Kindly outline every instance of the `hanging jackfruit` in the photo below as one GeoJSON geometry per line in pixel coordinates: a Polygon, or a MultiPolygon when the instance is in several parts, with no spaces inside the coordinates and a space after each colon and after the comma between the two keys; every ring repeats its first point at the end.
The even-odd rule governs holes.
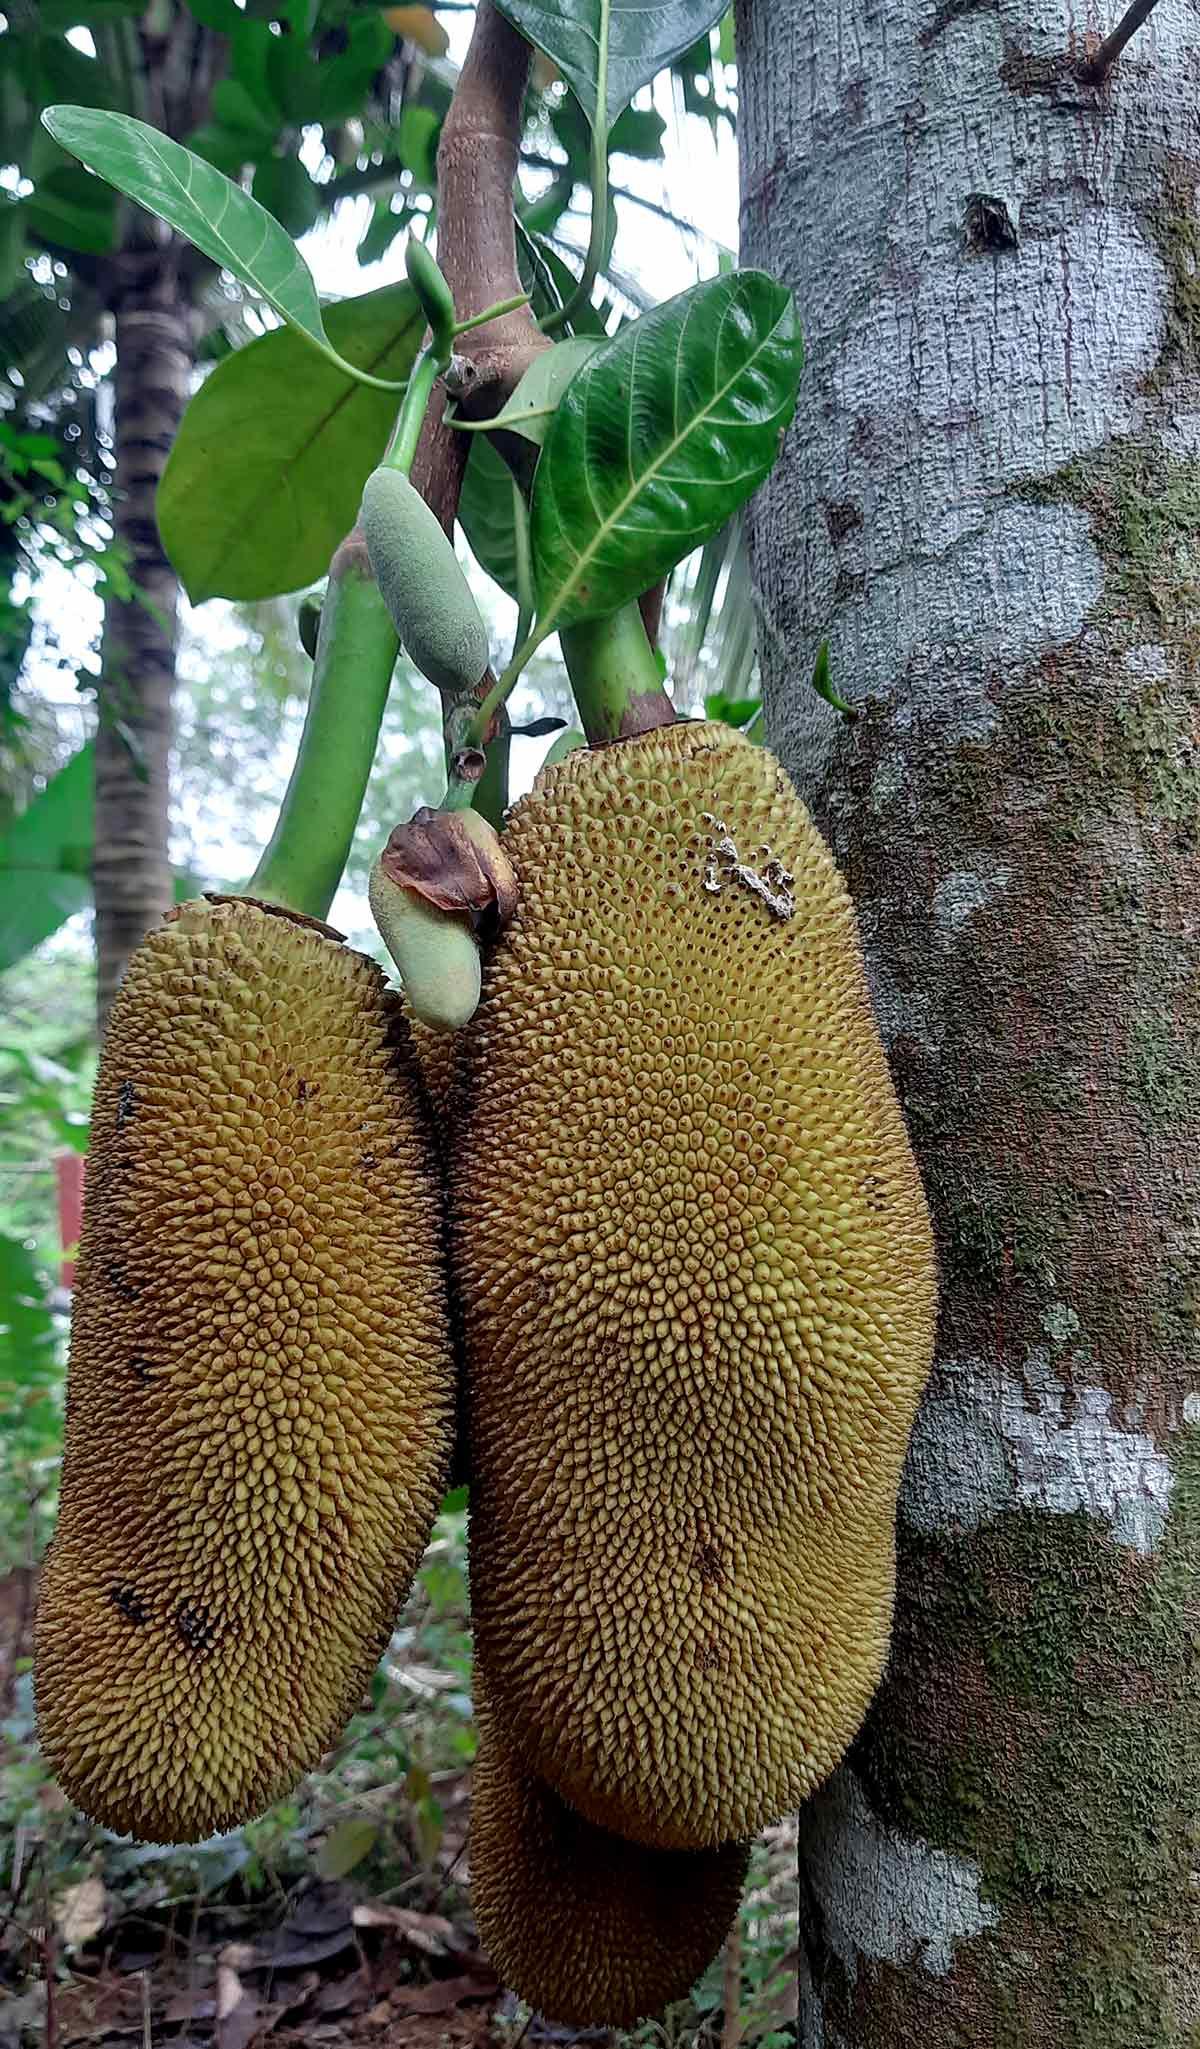
{"type": "Polygon", "coordinates": [[[931,1358],[937,1283],[928,1214],[871,1010],[852,906],[829,853],[774,758],[719,724],[683,723],[599,750],[569,754],[514,809],[504,841],[519,879],[519,910],[486,966],[482,1004],[468,1035],[464,1128],[453,1168],[453,1258],[467,1333],[472,1474],[471,1583],[477,1646],[510,1738],[530,1769],[592,1821],[644,1844],[693,1849],[751,1835],[801,1802],[832,1769],[856,1731],[883,1667],[893,1599],[895,1498],[908,1435],[931,1358]]]}
{"type": "Polygon", "coordinates": [[[701,1851],[647,1850],[588,1822],[527,1771],[508,1748],[480,1686],[477,1664],[475,1694],[479,1748],[473,1768],[469,1854],[472,1904],[484,1948],[505,1985],[550,2020],[573,2026],[628,2027],[686,1996],[721,1945],[739,1907],[748,1861],[748,1846],[738,1843],[701,1851]]]}
{"type": "Polygon", "coordinates": [[[317,924],[242,899],[188,903],[136,951],[114,1007],[98,1076],[70,1359],[60,1513],[38,1601],[35,1684],[41,1742],[65,1792],[92,1818],[150,1840],[197,1840],[260,1812],[315,1764],[359,1703],[421,1555],[444,1487],[453,1411],[436,1170],[408,1031],[378,969],[317,924]]]}

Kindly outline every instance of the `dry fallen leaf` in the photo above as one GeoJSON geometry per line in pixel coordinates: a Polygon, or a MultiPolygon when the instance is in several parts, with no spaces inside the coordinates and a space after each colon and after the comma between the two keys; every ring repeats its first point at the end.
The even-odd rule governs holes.
{"type": "Polygon", "coordinates": [[[258,1952],[254,1944],[243,1942],[231,1942],[220,1949],[217,1954],[218,1965],[225,1966],[236,1972],[250,1968],[256,1963],[258,1952]]]}
{"type": "Polygon", "coordinates": [[[55,1926],[64,1945],[68,1950],[77,1949],[93,1939],[104,1927],[108,1912],[108,1899],[103,1881],[98,1877],[90,1877],[66,1889],[53,1904],[52,1913],[55,1926]]]}
{"type": "Polygon", "coordinates": [[[353,1923],[359,1927],[387,1927],[417,1949],[429,1955],[440,1956],[462,1946],[462,1939],[452,1922],[440,1915],[394,1906],[359,1904],[353,1910],[353,1923]]]}
{"type": "Polygon", "coordinates": [[[237,2008],[243,1993],[243,1988],[236,1970],[228,1962],[219,1962],[217,1972],[216,2017],[219,2025],[237,2008]]]}
{"type": "Polygon", "coordinates": [[[446,2013],[467,2002],[490,1999],[501,1988],[494,1976],[489,1982],[474,1976],[460,1976],[454,1978],[436,1981],[420,1986],[395,1988],[389,1996],[393,2011],[432,2014],[446,2013]]]}
{"type": "Polygon", "coordinates": [[[449,39],[445,29],[437,20],[432,8],[422,5],[407,5],[387,8],[384,12],[384,18],[390,28],[435,57],[445,57],[449,48],[449,39]]]}

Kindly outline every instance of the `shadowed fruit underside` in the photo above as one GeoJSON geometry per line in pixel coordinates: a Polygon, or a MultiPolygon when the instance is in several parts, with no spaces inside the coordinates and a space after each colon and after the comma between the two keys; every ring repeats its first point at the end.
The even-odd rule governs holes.
{"type": "Polygon", "coordinates": [[[454,1261],[467,1333],[472,1464],[472,1598],[478,1648],[505,1730],[526,1765],[593,1822],[651,1846],[694,1849],[748,1836],[798,1804],[830,1772],[856,1730],[880,1675],[892,1612],[895,1496],[911,1423],[931,1358],[937,1284],[927,1211],[869,1003],[853,909],[829,854],[773,757],[721,726],[683,723],[551,767],[514,811],[504,842],[520,877],[520,909],[489,962],[457,1108],[466,1130],[454,1163],[454,1261]]]}
{"type": "Polygon", "coordinates": [[[149,1840],[198,1840],[263,1810],[317,1761],[359,1703],[427,1539],[448,1468],[453,1399],[432,1150],[408,1033],[376,967],[313,925],[244,901],[189,904],[138,949],[114,1008],[97,1083],[69,1371],[65,1452],[58,1526],[41,1582],[35,1680],[41,1742],[67,1794],[94,1819],[149,1840]]]}
{"type": "Polygon", "coordinates": [[[472,1902],[483,1946],[505,1984],[547,2018],[567,2025],[627,2027],[686,1996],[717,1952],[738,1909],[748,1863],[748,1846],[734,1843],[706,1851],[664,1851],[633,1844],[586,1821],[524,1769],[509,1750],[477,1684],[475,1702],[481,1741],[472,1772],[470,1871],[472,1902]]]}

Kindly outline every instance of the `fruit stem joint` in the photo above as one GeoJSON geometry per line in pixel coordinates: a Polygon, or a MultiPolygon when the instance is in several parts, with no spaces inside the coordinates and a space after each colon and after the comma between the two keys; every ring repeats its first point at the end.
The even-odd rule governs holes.
{"type": "Polygon", "coordinates": [[[560,630],[560,645],[585,734],[591,745],[638,735],[674,723],[674,708],[664,689],[657,658],[650,645],[638,604],[634,601],[608,617],[583,622],[560,630]]]}

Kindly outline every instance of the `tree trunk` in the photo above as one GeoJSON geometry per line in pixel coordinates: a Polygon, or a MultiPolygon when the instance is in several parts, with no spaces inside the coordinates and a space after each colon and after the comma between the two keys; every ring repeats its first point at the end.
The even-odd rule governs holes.
{"type": "Polygon", "coordinates": [[[1200,980],[1200,19],[1191,0],[1162,0],[1103,85],[1084,83],[1081,62],[1122,10],[981,0],[740,0],[744,260],[777,269],[794,287],[810,350],[797,422],[752,520],[768,732],[839,855],[860,908],[876,1001],[938,1226],[944,1288],[939,1357],[900,1499],[900,1579],[890,1672],[849,1761],[801,1816],[802,2044],[816,2049],[1159,2049],[1200,2042],[1200,1071],[1196,1035],[1200,980]],[[834,683],[863,713],[847,727],[806,687],[818,639],[829,633],[834,683]]]}
{"type": "MultiPolygon", "coordinates": [[[[101,1033],[130,954],[173,900],[168,838],[169,773],[179,585],[159,539],[155,515],[155,493],[189,394],[195,344],[193,301],[195,282],[204,272],[187,244],[143,210],[130,207],[110,299],[116,322],[114,527],[127,550],[135,597],[106,604],[97,741],[94,880],[99,1024],[101,1033]]],[[[178,1],[148,12],[135,29],[120,21],[101,30],[112,69],[128,66],[136,113],[171,136],[185,136],[207,118],[211,92],[226,60],[225,40],[208,31],[178,1]]]]}
{"type": "Polygon", "coordinates": [[[145,246],[124,255],[127,279],[116,314],[115,533],[127,550],[135,595],[131,600],[110,599],[106,607],[99,725],[96,742],[96,811],[94,868],[99,1017],[101,1033],[129,955],[173,900],[168,847],[168,792],[178,581],[159,540],[154,508],[155,494],[187,397],[192,358],[190,306],[178,272],[177,245],[165,231],[145,237],[145,246]]]}

